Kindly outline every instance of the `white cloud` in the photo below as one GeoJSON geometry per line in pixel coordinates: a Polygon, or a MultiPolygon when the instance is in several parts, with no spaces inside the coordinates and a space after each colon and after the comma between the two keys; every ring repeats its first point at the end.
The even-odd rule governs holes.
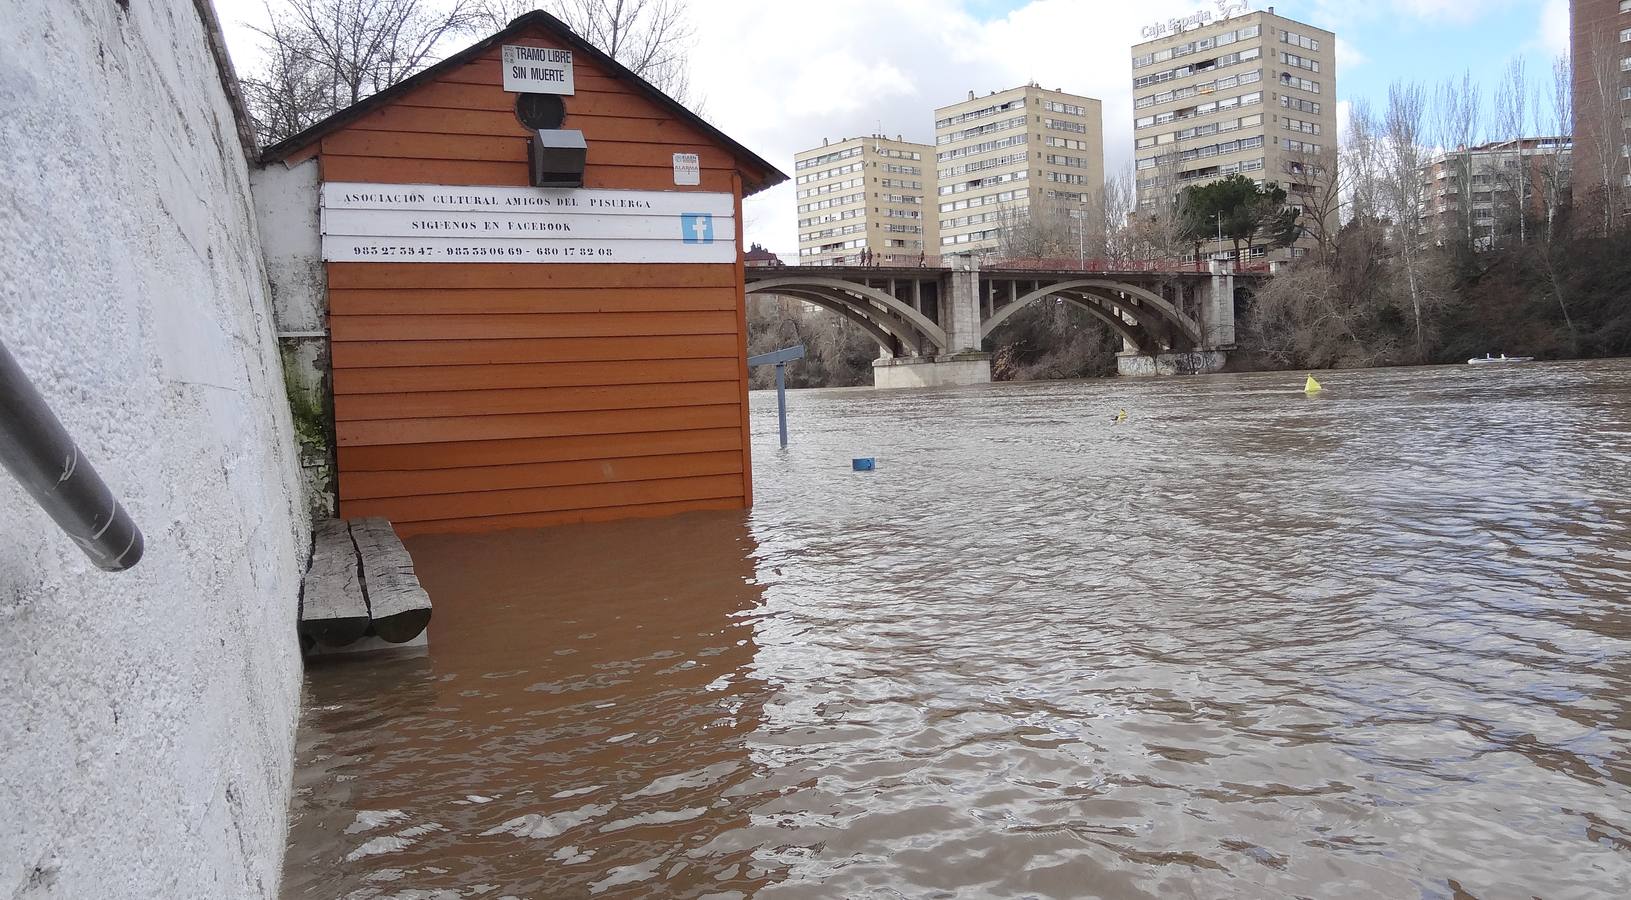
{"type": "Polygon", "coordinates": [[[1570,49],[1570,5],[1568,0],[1547,0],[1541,12],[1540,23],[1541,47],[1552,56],[1563,56],[1568,54],[1570,49]]]}
{"type": "Polygon", "coordinates": [[[1345,39],[1339,36],[1336,41],[1337,66],[1339,71],[1347,71],[1364,64],[1369,59],[1351,43],[1345,39]]]}
{"type": "Polygon", "coordinates": [[[1494,3],[1467,2],[1467,0],[1394,0],[1393,5],[1398,13],[1432,21],[1450,21],[1467,22],[1475,20],[1485,14],[1494,3]]]}
{"type": "MultiPolygon", "coordinates": [[[[1311,0],[1306,19],[1319,26],[1339,32],[1352,29],[1363,22],[1385,21],[1395,26],[1410,22],[1432,24],[1466,25],[1496,15],[1505,15],[1513,6],[1530,4],[1534,0],[1381,0],[1377,2],[1356,2],[1352,0],[1311,0]]],[[[1302,18],[1296,9],[1288,9],[1281,12],[1294,18],[1302,18]]]]}
{"type": "MultiPolygon", "coordinates": [[[[817,13],[808,5],[747,0],[691,0],[699,39],[692,75],[715,125],[790,174],[793,154],[831,139],[881,132],[933,143],[933,108],[963,99],[970,90],[982,94],[1033,82],[1103,101],[1106,166],[1112,173],[1131,161],[1130,49],[1150,12],[1131,4],[1086,3],[1081,0],[1034,0],[1003,18],[984,22],[967,13],[961,0],[828,0],[817,13]]],[[[785,185],[749,200],[745,212],[749,237],[787,257],[796,256],[796,202],[792,186],[785,185]]]]}

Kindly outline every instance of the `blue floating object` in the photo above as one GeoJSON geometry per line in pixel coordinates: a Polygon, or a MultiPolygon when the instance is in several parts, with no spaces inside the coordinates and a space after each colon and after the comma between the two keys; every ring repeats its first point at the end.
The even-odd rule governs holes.
{"type": "Polygon", "coordinates": [[[868,457],[862,458],[853,458],[852,465],[854,471],[873,471],[875,468],[875,458],[868,457]]]}

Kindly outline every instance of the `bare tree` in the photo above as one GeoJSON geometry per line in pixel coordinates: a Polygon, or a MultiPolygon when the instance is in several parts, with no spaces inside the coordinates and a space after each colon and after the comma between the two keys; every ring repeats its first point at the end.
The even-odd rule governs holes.
{"type": "Polygon", "coordinates": [[[1317,260],[1323,267],[1331,264],[1344,218],[1343,214],[1354,194],[1354,178],[1347,168],[1341,164],[1337,148],[1331,145],[1316,153],[1294,154],[1288,164],[1289,181],[1286,187],[1288,202],[1300,209],[1298,221],[1303,233],[1314,240],[1317,260]]]}
{"type": "Polygon", "coordinates": [[[1192,254],[1198,262],[1205,260],[1201,249],[1206,240],[1192,226],[1187,209],[1180,161],[1182,142],[1163,149],[1155,159],[1155,167],[1128,172],[1126,177],[1133,187],[1135,203],[1128,217],[1124,240],[1131,252],[1130,258],[1145,260],[1174,260],[1192,254]]]}
{"type": "Polygon", "coordinates": [[[1576,198],[1587,197],[1601,215],[1602,234],[1606,235],[1615,230],[1621,201],[1621,179],[1626,168],[1622,160],[1626,143],[1626,130],[1621,111],[1622,76],[1616,44],[1606,35],[1599,35],[1587,49],[1587,99],[1592,108],[1575,110],[1577,148],[1582,142],[1593,163],[1591,172],[1577,171],[1575,183],[1581,189],[1575,192],[1576,198]],[[1583,190],[1588,182],[1593,185],[1592,190],[1583,190]]]}
{"type": "MultiPolygon", "coordinates": [[[[1389,158],[1386,134],[1367,100],[1357,99],[1350,108],[1348,129],[1340,161],[1351,199],[1350,215],[1338,237],[1338,261],[1344,261],[1355,283],[1348,292],[1353,293],[1379,281],[1382,268],[1390,259],[1388,244],[1391,193],[1388,188],[1389,158]]],[[[1395,221],[1394,230],[1396,241],[1415,241],[1415,230],[1395,221]]]]}
{"type": "Polygon", "coordinates": [[[1131,222],[1137,211],[1135,182],[1131,165],[1108,177],[1100,193],[1099,211],[1102,217],[1102,226],[1104,238],[1103,258],[1115,260],[1127,260],[1140,258],[1140,253],[1131,238],[1132,233],[1131,222]]]}
{"type": "Polygon", "coordinates": [[[1472,247],[1476,242],[1475,225],[1477,216],[1473,196],[1475,181],[1473,149],[1481,116],[1481,96],[1468,71],[1458,84],[1453,80],[1442,83],[1438,89],[1434,109],[1435,138],[1439,144],[1459,193],[1457,208],[1460,220],[1458,226],[1467,245],[1472,247]]]}
{"type": "Polygon", "coordinates": [[[1514,197],[1514,215],[1519,244],[1527,244],[1527,225],[1530,189],[1529,160],[1525,152],[1525,144],[1529,122],[1528,112],[1530,94],[1523,57],[1514,57],[1509,63],[1506,75],[1498,88],[1495,103],[1496,126],[1501,138],[1514,142],[1515,165],[1508,165],[1508,160],[1502,159],[1495,174],[1502,183],[1498,186],[1507,189],[1497,193],[1497,197],[1508,192],[1514,197]]]}
{"type": "Polygon", "coordinates": [[[240,80],[258,141],[264,146],[302,131],[333,110],[331,84],[315,61],[318,56],[309,37],[286,21],[273,19],[266,33],[268,39],[264,43],[265,59],[261,66],[240,80]]]}
{"type": "MultiPolygon", "coordinates": [[[[1553,76],[1548,97],[1542,97],[1546,86],[1537,86],[1534,103],[1536,123],[1544,121],[1551,136],[1559,140],[1571,139],[1575,133],[1573,102],[1573,77],[1568,57],[1560,56],[1553,63],[1553,76]]],[[[1542,155],[1539,159],[1536,173],[1545,206],[1548,243],[1554,240],[1557,217],[1568,195],[1571,177],[1570,164],[1572,154],[1565,154],[1559,146],[1555,152],[1542,155]]]]}
{"type": "Polygon", "coordinates": [[[472,0],[436,4],[423,0],[284,0],[276,6],[266,0],[268,26],[257,29],[268,61],[246,79],[248,98],[262,140],[279,140],[394,84],[430,64],[443,40],[467,29],[472,24],[472,0]]]}
{"type": "Polygon", "coordinates": [[[1014,259],[1040,259],[1074,257],[1078,252],[1078,234],[1072,222],[1068,205],[1062,207],[1053,203],[1039,203],[1031,205],[1004,204],[999,207],[996,230],[999,234],[997,253],[1004,257],[1014,259]]]}
{"type": "Polygon", "coordinates": [[[685,0],[551,0],[546,4],[533,0],[474,0],[478,26],[487,31],[499,31],[517,16],[536,8],[543,8],[563,21],[568,27],[612,58],[678,101],[689,104],[693,99],[686,60],[695,40],[685,0]]]}
{"type": "Polygon", "coordinates": [[[1385,134],[1388,168],[1384,179],[1397,233],[1399,257],[1405,271],[1413,320],[1417,361],[1425,360],[1426,354],[1423,326],[1424,287],[1421,269],[1422,251],[1417,231],[1423,220],[1423,202],[1420,180],[1425,155],[1422,145],[1424,112],[1423,89],[1416,83],[1395,82],[1389,87],[1388,106],[1385,116],[1385,134]]]}
{"type": "Polygon", "coordinates": [[[1351,102],[1346,143],[1342,151],[1341,166],[1348,173],[1352,199],[1352,219],[1378,221],[1385,215],[1386,203],[1385,180],[1385,137],[1367,98],[1356,98],[1351,102]]]}

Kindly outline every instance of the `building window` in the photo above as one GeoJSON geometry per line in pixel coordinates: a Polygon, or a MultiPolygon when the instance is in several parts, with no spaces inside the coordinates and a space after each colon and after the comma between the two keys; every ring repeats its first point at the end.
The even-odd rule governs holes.
{"type": "Polygon", "coordinates": [[[1305,69],[1317,73],[1320,71],[1319,62],[1299,55],[1282,51],[1280,55],[1282,63],[1286,65],[1305,69]]]}
{"type": "Polygon", "coordinates": [[[1619,9],[1620,12],[1631,12],[1631,0],[1620,0],[1619,9]]]}
{"type": "Polygon", "coordinates": [[[1619,39],[1621,43],[1631,42],[1631,28],[1621,30],[1619,39]]]}
{"type": "Polygon", "coordinates": [[[1134,89],[1140,89],[1174,79],[1185,78],[1198,72],[1222,68],[1261,58],[1261,49],[1253,47],[1238,52],[1225,54],[1213,59],[1203,60],[1187,65],[1134,78],[1134,89]]]}
{"type": "Polygon", "coordinates": [[[1026,124],[1027,116],[1021,115],[1013,118],[990,123],[959,131],[938,135],[935,143],[942,145],[953,143],[993,132],[1022,127],[1026,124]]]}
{"type": "Polygon", "coordinates": [[[826,163],[860,155],[863,151],[859,146],[845,150],[831,153],[813,158],[797,161],[795,165],[796,169],[800,170],[822,165],[826,163]]]}
{"type": "Polygon", "coordinates": [[[1320,48],[1319,40],[1289,31],[1284,31],[1281,36],[1282,42],[1317,52],[1320,48]]]}
{"type": "Polygon", "coordinates": [[[1293,88],[1318,94],[1320,90],[1319,82],[1303,79],[1288,73],[1281,73],[1280,82],[1282,86],[1293,88]]]}
{"type": "Polygon", "coordinates": [[[1305,100],[1289,96],[1282,95],[1280,99],[1282,108],[1299,110],[1305,112],[1317,115],[1321,112],[1321,105],[1317,102],[1305,100]]]}

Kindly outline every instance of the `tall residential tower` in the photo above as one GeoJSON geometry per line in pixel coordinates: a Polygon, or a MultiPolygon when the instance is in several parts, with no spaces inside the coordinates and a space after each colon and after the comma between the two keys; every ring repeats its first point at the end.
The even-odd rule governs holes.
{"type": "Polygon", "coordinates": [[[1104,179],[1101,101],[1041,88],[1033,84],[967,100],[935,110],[939,243],[941,253],[1001,250],[1005,235],[1012,235],[1046,216],[1067,217],[1085,211],[1085,204],[1102,188],[1104,179]]]}
{"type": "MultiPolygon", "coordinates": [[[[1298,192],[1318,189],[1311,181],[1334,178],[1337,136],[1335,38],[1333,33],[1275,15],[1272,8],[1213,20],[1206,12],[1176,23],[1147,27],[1148,41],[1132,47],[1135,165],[1140,208],[1150,209],[1174,199],[1184,188],[1236,174],[1285,187],[1294,205],[1298,192]]],[[[1232,241],[1206,246],[1207,254],[1233,249],[1232,241]]],[[[1298,246],[1280,254],[1299,255],[1305,248],[1298,246]]]]}
{"type": "Polygon", "coordinates": [[[799,245],[799,265],[832,265],[858,263],[864,250],[878,258],[905,261],[938,253],[936,224],[931,206],[933,194],[932,147],[874,135],[831,142],[795,155],[799,245]]]}

